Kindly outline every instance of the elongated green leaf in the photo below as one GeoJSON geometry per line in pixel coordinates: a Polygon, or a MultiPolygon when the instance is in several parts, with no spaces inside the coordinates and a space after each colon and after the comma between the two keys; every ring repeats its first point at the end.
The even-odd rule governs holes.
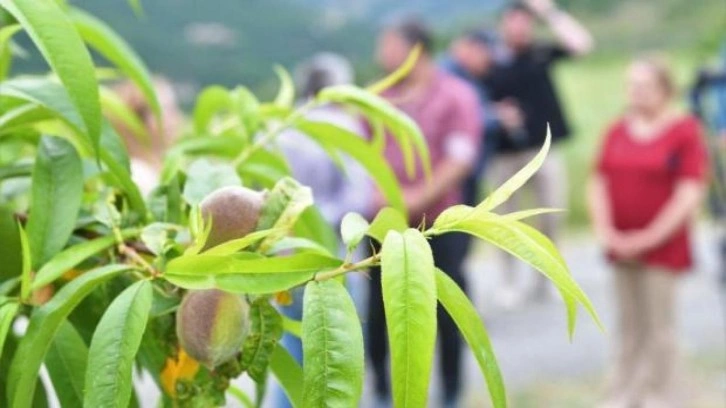
{"type": "Polygon", "coordinates": [[[524,223],[493,215],[483,219],[470,217],[449,227],[447,231],[458,231],[468,233],[478,237],[506,251],[525,262],[545,275],[555,284],[565,300],[565,304],[568,310],[568,326],[571,337],[574,329],[576,313],[576,303],[582,304],[597,324],[602,327],[600,320],[589,299],[572,277],[565,262],[552,242],[540,232],[524,223]]]}
{"type": "Polygon", "coordinates": [[[284,237],[265,253],[269,255],[284,253],[290,253],[290,251],[302,251],[316,253],[327,256],[334,256],[326,247],[312,240],[306,238],[292,237],[284,237]]]}
{"type": "Polygon", "coordinates": [[[0,181],[7,179],[16,178],[28,177],[32,175],[32,164],[26,163],[19,163],[11,165],[0,167],[0,181]]]}
{"type": "Polygon", "coordinates": [[[100,94],[103,111],[108,117],[123,124],[125,128],[129,130],[134,137],[145,146],[151,146],[151,138],[145,124],[141,120],[137,114],[113,91],[103,87],[100,87],[100,94]]]}
{"type": "Polygon", "coordinates": [[[420,57],[422,49],[421,44],[417,44],[409,54],[403,64],[390,74],[384,78],[368,86],[366,89],[370,92],[378,94],[395,85],[405,78],[411,71],[420,57]]]}
{"type": "Polygon", "coordinates": [[[263,239],[273,232],[274,230],[270,229],[252,232],[244,237],[225,242],[202,252],[207,255],[230,255],[245,249],[263,239]]]}
{"type": "Polygon", "coordinates": [[[510,220],[518,221],[540,215],[564,212],[564,209],[546,208],[537,208],[533,209],[518,211],[502,215],[503,218],[510,220]]]}
{"type": "Polygon", "coordinates": [[[437,296],[441,304],[456,324],[473,353],[485,378],[492,403],[494,408],[505,408],[507,404],[505,389],[501,373],[486,330],[476,310],[469,300],[466,295],[450,277],[440,270],[436,270],[436,279],[437,296]]]}
{"type": "Polygon", "coordinates": [[[291,231],[299,218],[304,211],[313,204],[312,190],[308,187],[303,186],[293,179],[286,177],[277,182],[274,188],[268,194],[259,219],[257,229],[272,229],[275,231],[262,240],[259,246],[260,252],[265,252],[270,249],[273,245],[291,231]]]}
{"type": "Polygon", "coordinates": [[[27,78],[13,79],[0,83],[0,96],[5,96],[19,99],[45,108],[63,121],[71,127],[79,138],[79,143],[91,152],[93,148],[85,133],[83,120],[78,111],[71,100],[67,91],[61,84],[46,78],[32,78],[27,78]]]}
{"type": "Polygon", "coordinates": [[[60,327],[49,348],[45,359],[45,363],[61,406],[78,407],[83,405],[84,375],[86,370],[88,355],[88,349],[83,339],[71,324],[65,321],[60,327]]]}
{"type": "Polygon", "coordinates": [[[0,281],[18,277],[22,274],[22,246],[16,220],[15,220],[13,212],[10,208],[0,205],[0,242],[3,242],[0,246],[0,265],[3,265],[0,269],[0,281]]]}
{"type": "Polygon", "coordinates": [[[356,247],[365,236],[369,228],[369,224],[360,214],[354,213],[347,213],[344,217],[341,223],[341,236],[348,249],[350,250],[356,247]]]}
{"type": "Polygon", "coordinates": [[[270,370],[276,378],[290,401],[293,408],[303,408],[303,372],[301,367],[288,351],[278,344],[272,354],[270,361],[270,370]]]}
{"type": "Polygon", "coordinates": [[[219,86],[211,86],[204,89],[198,96],[193,115],[194,128],[197,133],[204,133],[208,128],[216,114],[221,111],[226,110],[231,110],[232,102],[232,98],[229,92],[226,88],[219,86]]]}
{"type": "Polygon", "coordinates": [[[153,295],[150,281],[144,280],[136,283],[124,290],[110,305],[99,322],[93,336],[89,350],[89,363],[86,373],[84,407],[128,407],[132,390],[132,369],[150,313],[153,295]]]}
{"type": "MultiPolygon", "coordinates": [[[[116,243],[114,235],[109,235],[74,245],[57,254],[45,264],[37,273],[33,281],[32,288],[34,290],[53,282],[69,270],[78,265],[87,259],[107,249],[116,243]]],[[[126,239],[139,235],[139,229],[127,229],[121,231],[121,236],[126,239]]]]}
{"type": "Polygon", "coordinates": [[[32,315],[25,335],[20,342],[10,367],[8,381],[8,406],[19,408],[30,407],[38,378],[38,372],[49,346],[59,327],[76,306],[93,290],[99,285],[122,272],[131,269],[125,265],[109,265],[85,273],[64,286],[50,301],[35,310],[32,315]]]}
{"type": "Polygon", "coordinates": [[[64,247],[73,231],[80,208],[83,188],[83,176],[80,158],[73,145],[62,139],[48,136],[41,138],[33,172],[33,178],[30,215],[28,221],[27,230],[32,252],[33,266],[37,268],[44,263],[64,247]]]}
{"type": "Polygon", "coordinates": [[[405,217],[401,213],[394,209],[389,207],[384,207],[376,216],[370,226],[366,234],[381,243],[383,242],[389,230],[392,230],[402,232],[409,228],[405,217]]]}
{"type": "Polygon", "coordinates": [[[296,237],[309,239],[321,245],[331,254],[336,254],[338,251],[338,236],[316,207],[310,206],[302,213],[294,227],[294,233],[296,237]]]}
{"type": "MultiPolygon", "coordinates": [[[[19,112],[20,117],[0,118],[0,132],[2,132],[3,118],[10,120],[7,124],[11,128],[26,120],[44,120],[51,114],[61,120],[70,127],[77,139],[78,145],[83,148],[85,152],[90,154],[92,148],[83,136],[83,124],[79,115],[62,86],[49,80],[33,78],[7,81],[0,84],[0,96],[7,96],[24,100],[37,105],[26,112],[19,112]]],[[[129,170],[129,161],[125,146],[111,126],[105,120],[102,125],[100,158],[110,171],[111,181],[127,194],[131,208],[141,216],[146,216],[146,209],[143,198],[136,185],[131,178],[129,170]]]]}
{"type": "Polygon", "coordinates": [[[548,125],[545,143],[537,155],[523,168],[489,195],[482,203],[477,206],[477,210],[489,211],[497,207],[509,199],[513,193],[522,187],[541,167],[545,160],[551,144],[551,133],[548,125]]]}
{"type": "Polygon", "coordinates": [[[297,320],[292,319],[282,314],[282,322],[284,331],[285,331],[299,338],[302,338],[302,322],[297,320]]]}
{"type": "Polygon", "coordinates": [[[265,297],[260,297],[251,304],[250,313],[250,331],[244,343],[240,360],[241,366],[254,381],[259,382],[264,381],[271,356],[283,332],[282,318],[275,308],[270,305],[269,301],[265,297]]]}
{"type": "Polygon", "coordinates": [[[309,282],[305,289],[302,326],[303,332],[303,372],[304,378],[303,407],[357,407],[362,394],[364,371],[363,338],[362,331],[355,306],[344,286],[336,280],[327,280],[320,282],[309,282]]]}
{"type": "Polygon", "coordinates": [[[395,175],[381,153],[359,136],[347,130],[329,123],[322,122],[298,121],[296,127],[314,140],[325,146],[335,147],[355,160],[369,173],[373,180],[389,202],[390,205],[402,213],[406,214],[406,208],[397,179],[395,175]]]}
{"type": "Polygon", "coordinates": [[[21,27],[16,24],[0,27],[0,81],[4,80],[10,69],[12,58],[11,42],[10,40],[14,34],[20,31],[21,27]]]}
{"type": "Polygon", "coordinates": [[[279,180],[291,175],[291,171],[285,159],[278,153],[263,149],[258,149],[236,168],[243,179],[245,185],[259,185],[265,188],[272,189],[279,180]]]}
{"type": "Polygon", "coordinates": [[[293,105],[295,96],[294,93],[295,88],[292,80],[288,72],[282,66],[276,65],[274,69],[280,81],[280,88],[275,99],[274,104],[286,107],[290,107],[293,105]]]}
{"type": "Polygon", "coordinates": [[[98,87],[91,57],[80,36],[62,9],[52,0],[0,0],[0,6],[8,11],[19,22],[43,55],[45,59],[60,79],[83,120],[85,133],[91,146],[96,150],[99,145],[101,129],[101,112],[98,87]]]}
{"type": "Polygon", "coordinates": [[[31,266],[32,260],[31,249],[29,245],[27,234],[20,223],[18,223],[18,227],[21,246],[22,261],[21,284],[21,299],[24,301],[28,299],[31,293],[31,266]]]}
{"type": "Polygon", "coordinates": [[[310,280],[318,272],[340,266],[342,262],[333,258],[316,254],[304,253],[293,255],[288,257],[264,258],[248,253],[241,253],[234,255],[221,256],[213,255],[203,255],[184,256],[170,261],[163,276],[172,283],[187,289],[204,289],[217,288],[236,293],[259,294],[266,294],[282,291],[310,280]]]}
{"type": "MultiPolygon", "coordinates": [[[[25,127],[29,127],[39,122],[53,118],[53,115],[45,107],[32,104],[24,104],[5,111],[0,117],[0,135],[11,133],[25,127]]],[[[3,88],[0,84],[0,90],[3,88]]]]}
{"type": "Polygon", "coordinates": [[[8,335],[9,330],[17,312],[19,307],[19,303],[10,301],[0,304],[0,356],[2,356],[5,341],[8,335]]]}
{"type": "Polygon", "coordinates": [[[143,94],[157,118],[161,118],[161,110],[148,69],[143,62],[128,44],[124,40],[102,21],[89,14],[73,7],[69,14],[71,19],[84,41],[115,65],[136,84],[143,94]]]}
{"type": "Polygon", "coordinates": [[[426,141],[417,124],[409,117],[398,110],[386,100],[374,94],[369,93],[362,89],[351,85],[341,85],[327,88],[319,93],[317,99],[324,102],[344,103],[356,106],[368,116],[380,120],[388,127],[400,146],[403,153],[407,173],[409,177],[413,177],[416,170],[416,164],[412,149],[413,146],[420,159],[423,170],[427,177],[431,177],[430,157],[426,141]]]}
{"type": "Polygon", "coordinates": [[[382,289],[388,335],[391,352],[391,366],[394,406],[399,407],[422,407],[426,406],[437,327],[436,306],[436,287],[433,256],[429,244],[419,230],[409,229],[402,233],[391,231],[387,234],[381,249],[382,289]]]}
{"type": "Polygon", "coordinates": [[[255,405],[250,397],[242,390],[234,385],[230,385],[230,386],[227,390],[228,394],[234,397],[241,403],[243,407],[248,408],[254,408],[255,405]]]}

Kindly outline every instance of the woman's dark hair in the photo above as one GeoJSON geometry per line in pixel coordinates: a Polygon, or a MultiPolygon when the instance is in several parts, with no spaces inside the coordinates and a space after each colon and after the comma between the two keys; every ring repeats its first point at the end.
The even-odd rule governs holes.
{"type": "Polygon", "coordinates": [[[510,13],[519,12],[525,13],[531,16],[534,16],[534,14],[530,7],[526,3],[522,1],[511,1],[505,5],[502,11],[502,16],[510,13]]]}
{"type": "Polygon", "coordinates": [[[386,28],[398,34],[408,42],[412,47],[420,43],[423,51],[429,55],[433,50],[434,43],[432,32],[424,22],[416,18],[409,17],[395,22],[387,27],[386,28]]]}

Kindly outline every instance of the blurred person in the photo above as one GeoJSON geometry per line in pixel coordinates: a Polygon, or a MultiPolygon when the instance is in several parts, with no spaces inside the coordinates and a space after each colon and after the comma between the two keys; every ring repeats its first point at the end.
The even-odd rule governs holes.
{"type": "Polygon", "coordinates": [[[494,55],[496,51],[497,41],[495,34],[482,29],[468,31],[453,41],[448,52],[441,61],[441,68],[465,81],[476,90],[479,97],[483,127],[482,141],[475,166],[464,184],[463,201],[466,205],[474,206],[479,203],[478,195],[482,177],[492,153],[497,148],[498,133],[502,130],[499,118],[493,102],[490,96],[490,92],[483,80],[489,73],[494,64],[494,55]]]}
{"type": "MultiPolygon", "coordinates": [[[[427,181],[419,162],[413,180],[406,175],[403,155],[400,148],[390,137],[385,146],[385,157],[399,179],[409,213],[411,225],[419,225],[423,222],[431,222],[446,208],[461,202],[461,184],[474,166],[481,137],[481,109],[476,91],[463,81],[439,68],[431,55],[433,43],[432,34],[425,25],[415,19],[403,19],[385,27],[378,38],[376,56],[379,65],[387,72],[391,72],[401,65],[415,46],[421,44],[422,53],[409,75],[402,81],[383,92],[382,96],[406,113],[418,124],[429,147],[433,177],[427,181]]],[[[378,407],[390,406],[390,391],[386,365],[388,351],[380,272],[380,268],[373,268],[370,274],[367,349],[373,366],[378,407]]],[[[460,336],[453,321],[440,306],[438,314],[441,377],[443,384],[443,402],[435,406],[457,407],[460,391],[462,348],[460,336]]],[[[465,291],[467,286],[462,273],[462,264],[465,254],[464,234],[447,234],[433,238],[430,242],[436,266],[443,270],[465,291]]],[[[377,211],[385,204],[379,194],[374,206],[377,211]]]]}
{"type": "MultiPolygon", "coordinates": [[[[551,130],[553,142],[557,143],[567,138],[569,130],[552,78],[552,69],[555,63],[566,58],[585,55],[593,49],[593,40],[589,32],[576,20],[566,12],[558,8],[552,0],[529,0],[510,4],[502,14],[500,29],[505,48],[497,68],[487,81],[497,105],[500,120],[506,131],[500,141],[491,168],[492,181],[497,185],[501,184],[523,167],[535,156],[544,143],[548,124],[551,130]],[[537,18],[545,23],[556,39],[555,43],[536,40],[534,34],[537,18]]],[[[567,176],[559,152],[555,150],[550,152],[544,164],[528,184],[534,191],[536,207],[563,208],[566,204],[566,186],[567,176]]],[[[494,300],[506,310],[518,306],[525,297],[518,281],[514,257],[504,254],[503,283],[494,300]]],[[[549,214],[540,217],[542,232],[552,239],[556,239],[560,222],[560,216],[549,214]]],[[[545,300],[554,292],[544,276],[537,274],[531,293],[535,299],[545,300]]],[[[523,193],[519,192],[503,205],[503,209],[508,212],[517,210],[523,193]]]]}
{"type": "MultiPolygon", "coordinates": [[[[308,186],[312,189],[315,202],[326,221],[337,231],[345,214],[349,212],[365,213],[370,205],[369,198],[372,194],[372,186],[364,169],[346,155],[339,155],[346,171],[339,168],[322,147],[311,138],[296,130],[287,130],[278,137],[278,145],[285,156],[291,168],[293,176],[301,183],[308,186]]],[[[295,71],[294,76],[302,98],[301,104],[314,97],[325,87],[353,83],[353,67],[344,57],[331,53],[319,53],[300,65],[295,71]]],[[[324,105],[316,108],[305,114],[305,120],[329,123],[359,135],[363,136],[364,130],[359,120],[339,106],[333,105],[324,105]]],[[[349,290],[359,310],[363,310],[366,285],[362,274],[350,274],[346,277],[349,290]]],[[[293,303],[282,308],[283,313],[296,320],[302,319],[303,288],[293,291],[293,303]]],[[[301,339],[285,332],[281,343],[301,365],[303,357],[301,339]]],[[[290,402],[280,388],[277,393],[275,408],[291,407],[290,402]]],[[[340,257],[347,254],[341,242],[340,257]]]]}
{"type": "MultiPolygon", "coordinates": [[[[699,73],[691,93],[691,106],[694,113],[701,118],[708,129],[709,142],[714,178],[713,186],[709,191],[709,203],[712,214],[720,223],[723,228],[726,217],[726,160],[723,156],[726,151],[726,47],[724,47],[722,66],[704,68],[699,73]]],[[[726,283],[726,236],[722,230],[719,244],[720,266],[722,282],[726,283]]]]}
{"type": "Polygon", "coordinates": [[[701,127],[696,118],[672,108],[675,88],[668,66],[660,58],[649,56],[637,60],[629,67],[627,75],[627,111],[608,130],[600,150],[595,172],[588,185],[588,204],[596,236],[605,248],[614,272],[616,299],[619,308],[617,356],[604,407],[683,407],[678,359],[676,324],[676,290],[681,277],[692,268],[690,229],[706,189],[708,168],[708,158],[701,127]]]}
{"type": "Polygon", "coordinates": [[[183,122],[183,114],[179,108],[175,92],[171,83],[165,77],[157,76],[152,80],[160,106],[162,122],[157,121],[152,109],[141,90],[131,81],[125,81],[116,85],[113,90],[118,96],[136,115],[146,129],[150,138],[150,143],[145,143],[139,139],[138,135],[118,118],[111,117],[111,122],[122,138],[129,152],[131,167],[132,179],[140,188],[142,193],[147,194],[158,185],[166,151],[179,136],[183,122]]]}

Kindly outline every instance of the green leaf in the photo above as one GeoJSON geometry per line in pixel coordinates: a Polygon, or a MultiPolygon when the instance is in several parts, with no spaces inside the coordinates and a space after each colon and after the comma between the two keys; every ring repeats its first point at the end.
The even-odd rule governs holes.
{"type": "Polygon", "coordinates": [[[270,255],[284,253],[290,253],[290,251],[300,251],[316,253],[327,256],[335,256],[326,247],[310,239],[295,237],[285,237],[280,240],[271,248],[265,254],[270,255]]]}
{"type": "Polygon", "coordinates": [[[23,265],[22,248],[16,220],[13,212],[10,208],[0,205],[0,242],[3,242],[0,246],[0,265],[3,265],[0,269],[0,281],[4,281],[11,278],[18,277],[22,274],[23,265]]]}
{"type": "Polygon", "coordinates": [[[411,71],[420,57],[422,49],[421,44],[417,44],[409,54],[404,62],[394,71],[386,77],[370,85],[366,88],[370,93],[378,94],[395,85],[408,76],[411,71]]]}
{"type": "Polygon", "coordinates": [[[282,318],[275,308],[271,306],[268,300],[264,297],[260,297],[254,301],[251,305],[249,316],[250,318],[250,331],[243,345],[240,361],[242,369],[246,371],[251,378],[257,382],[263,382],[266,375],[271,356],[283,332],[282,318]]]}
{"type": "Polygon", "coordinates": [[[58,332],[51,343],[45,358],[45,364],[57,395],[61,406],[81,407],[83,403],[84,383],[84,374],[86,370],[88,355],[88,349],[82,337],[69,322],[65,321],[60,325],[58,332]]]}
{"type": "Polygon", "coordinates": [[[494,408],[505,408],[507,404],[505,389],[501,373],[486,330],[476,310],[465,294],[451,278],[442,271],[436,269],[436,280],[437,296],[441,304],[456,324],[473,353],[485,378],[492,403],[494,408]]]}
{"type": "Polygon", "coordinates": [[[122,292],[110,305],[99,322],[93,336],[89,350],[89,363],[86,373],[84,407],[128,407],[132,390],[132,369],[150,313],[153,296],[151,282],[146,279],[135,283],[122,292]]]}
{"type": "Polygon", "coordinates": [[[21,29],[20,25],[12,24],[0,28],[0,81],[4,80],[9,72],[12,61],[11,40],[12,36],[21,29]]]}
{"type": "Polygon", "coordinates": [[[548,153],[551,143],[551,133],[548,125],[547,133],[545,143],[537,155],[525,166],[488,196],[482,203],[477,206],[477,210],[489,211],[497,207],[508,200],[514,192],[518,190],[537,172],[544,162],[548,153]]]}
{"type": "Polygon", "coordinates": [[[288,257],[264,258],[258,255],[247,253],[239,254],[222,256],[201,254],[176,258],[168,263],[163,277],[173,283],[186,289],[206,289],[217,288],[234,293],[259,294],[267,294],[282,291],[301,284],[313,278],[316,272],[341,266],[342,261],[330,257],[307,253],[296,254],[288,257]]]}
{"type": "Polygon", "coordinates": [[[555,246],[546,236],[532,227],[521,222],[492,214],[485,218],[466,218],[458,223],[436,233],[455,231],[468,233],[486,241],[508,252],[541,272],[555,284],[563,297],[568,311],[568,325],[570,336],[573,334],[576,314],[576,303],[582,304],[599,327],[603,327],[589,299],[572,277],[564,260],[555,246]]]}
{"type": "Polygon", "coordinates": [[[243,237],[222,243],[203,252],[205,255],[230,255],[245,249],[265,238],[275,231],[274,230],[267,230],[255,231],[243,237]]]}
{"type": "Polygon", "coordinates": [[[154,222],[144,227],[140,235],[142,241],[153,254],[159,256],[164,254],[168,248],[171,241],[173,243],[172,235],[179,231],[180,227],[177,225],[159,222],[154,222]]]}
{"type": "Polygon", "coordinates": [[[254,408],[255,406],[250,397],[242,390],[234,385],[230,385],[227,391],[228,394],[236,398],[244,408],[254,408]]]}
{"type": "Polygon", "coordinates": [[[101,87],[100,92],[101,102],[104,113],[109,117],[118,122],[122,123],[125,128],[129,130],[132,135],[144,146],[151,146],[151,138],[146,126],[139,117],[114,91],[101,87]]]}
{"type": "Polygon", "coordinates": [[[301,131],[323,146],[333,147],[348,155],[364,167],[390,204],[402,213],[406,214],[406,208],[397,178],[380,151],[368,143],[359,135],[329,123],[306,121],[297,121],[295,126],[301,131]]]}
{"type": "Polygon", "coordinates": [[[161,118],[161,109],[149,71],[143,62],[130,46],[104,22],[91,15],[76,8],[72,8],[68,14],[84,41],[100,54],[119,68],[127,77],[133,81],[142,93],[157,118],[161,118]]]}
{"type": "Polygon", "coordinates": [[[1,304],[0,305],[0,356],[2,356],[3,348],[11,326],[20,305],[16,302],[6,302],[1,304]]]}
{"type": "Polygon", "coordinates": [[[273,68],[278,77],[280,81],[280,88],[275,98],[274,104],[286,107],[291,107],[293,104],[295,95],[293,82],[288,72],[281,66],[277,65],[273,68]]]}
{"type": "Polygon", "coordinates": [[[381,243],[383,242],[389,230],[403,232],[409,227],[405,217],[395,209],[388,207],[381,209],[371,224],[366,234],[381,243]]]}
{"type": "Polygon", "coordinates": [[[282,322],[284,331],[285,331],[299,338],[302,338],[302,322],[297,320],[292,319],[282,314],[282,322]]]}
{"type": "Polygon", "coordinates": [[[226,110],[230,110],[232,103],[232,98],[229,92],[226,88],[219,86],[209,86],[200,93],[197,99],[193,114],[194,129],[196,133],[203,133],[207,130],[216,114],[221,111],[226,110]]]}
{"type": "Polygon", "coordinates": [[[272,354],[270,361],[270,370],[276,378],[287,396],[293,408],[303,408],[303,372],[301,367],[288,351],[278,344],[272,354]]]}
{"type": "Polygon", "coordinates": [[[128,266],[114,264],[92,270],[83,274],[60,289],[50,301],[35,310],[32,315],[25,335],[21,340],[10,367],[8,381],[8,406],[19,408],[30,407],[38,378],[38,371],[52,340],[57,332],[59,327],[78,304],[92,291],[104,282],[124,271],[132,268],[128,266]]]}
{"type": "Polygon", "coordinates": [[[234,168],[230,164],[213,162],[207,159],[198,159],[191,163],[186,170],[187,180],[184,186],[183,195],[184,199],[191,205],[198,205],[209,194],[222,187],[229,186],[241,186],[241,181],[234,168]]]}
{"type": "Polygon", "coordinates": [[[80,208],[83,189],[83,176],[80,158],[73,145],[60,138],[45,136],[40,141],[33,174],[31,204],[31,209],[27,226],[27,231],[32,251],[33,266],[36,268],[43,264],[65,246],[74,229],[80,208]]]}
{"type": "Polygon", "coordinates": [[[29,246],[27,234],[19,222],[17,228],[18,226],[21,246],[22,261],[21,284],[21,298],[24,302],[28,299],[31,293],[31,264],[32,260],[31,255],[31,249],[29,246]]]}
{"type": "Polygon", "coordinates": [[[330,254],[334,254],[338,253],[338,236],[316,207],[310,206],[302,213],[294,227],[294,233],[296,237],[309,239],[319,244],[326,249],[330,254]]]}
{"type": "MultiPolygon", "coordinates": [[[[45,107],[36,105],[31,103],[22,105],[6,110],[0,117],[0,135],[5,134],[10,134],[25,127],[29,127],[45,120],[52,119],[53,115],[45,107]]],[[[0,84],[0,91],[4,87],[0,84]]]]}
{"type": "Polygon", "coordinates": [[[259,252],[265,252],[268,250],[278,241],[289,233],[303,212],[313,204],[312,190],[308,187],[303,186],[293,179],[286,177],[277,182],[275,186],[268,194],[261,212],[257,227],[259,229],[272,229],[275,231],[262,240],[259,246],[259,252]]]}
{"type": "Polygon", "coordinates": [[[409,117],[394,107],[391,103],[376,95],[351,85],[341,85],[323,89],[316,98],[322,102],[342,103],[355,106],[365,114],[373,119],[382,121],[389,129],[401,148],[404,158],[406,170],[409,177],[414,177],[416,170],[416,165],[413,148],[418,155],[426,177],[431,177],[430,157],[426,141],[417,124],[409,117]]]}
{"type": "Polygon", "coordinates": [[[264,149],[258,149],[253,153],[236,168],[243,179],[245,185],[259,185],[266,188],[273,188],[279,180],[291,175],[291,171],[287,162],[279,153],[275,153],[264,149]]]}
{"type": "Polygon", "coordinates": [[[343,217],[341,224],[341,236],[348,249],[351,250],[355,248],[365,236],[369,228],[369,224],[360,214],[354,213],[348,213],[343,217]]]}
{"type": "Polygon", "coordinates": [[[17,163],[6,166],[0,167],[0,181],[8,179],[15,178],[30,177],[32,174],[32,170],[33,166],[29,163],[17,163]]]}
{"type": "MultiPolygon", "coordinates": [[[[91,257],[113,246],[116,242],[115,236],[109,235],[80,243],[69,247],[52,258],[38,271],[33,281],[31,288],[35,290],[53,282],[60,277],[66,272],[91,257]]],[[[138,229],[124,229],[119,234],[125,239],[131,238],[136,236],[140,233],[138,229]]]]}
{"type": "MultiPolygon", "coordinates": [[[[6,81],[0,84],[0,96],[8,96],[24,100],[39,105],[24,113],[20,111],[20,117],[12,118],[0,117],[0,127],[4,118],[10,120],[9,126],[15,126],[17,121],[46,119],[45,115],[52,113],[70,127],[78,138],[78,146],[90,153],[92,147],[84,136],[83,123],[77,111],[70,100],[66,91],[62,86],[49,80],[35,78],[25,79],[6,81]]],[[[145,217],[146,211],[144,201],[136,185],[131,179],[126,149],[113,129],[105,120],[102,125],[100,158],[110,171],[112,178],[111,180],[127,194],[132,210],[145,217]]]]}
{"type": "Polygon", "coordinates": [[[355,306],[344,286],[335,280],[308,283],[305,290],[303,312],[303,374],[304,378],[303,407],[353,407],[358,405],[362,394],[364,373],[365,374],[362,331],[355,306]]]}
{"type": "Polygon", "coordinates": [[[429,244],[420,231],[413,229],[409,229],[402,233],[391,231],[387,234],[381,249],[382,289],[389,343],[391,351],[391,365],[393,397],[395,407],[422,407],[426,406],[437,328],[436,303],[436,287],[433,256],[429,244]]]}
{"type": "Polygon", "coordinates": [[[53,0],[0,0],[0,6],[8,11],[19,22],[43,55],[45,59],[60,79],[83,120],[85,132],[93,149],[98,150],[101,130],[101,112],[98,87],[93,62],[80,36],[63,10],[53,0]]]}

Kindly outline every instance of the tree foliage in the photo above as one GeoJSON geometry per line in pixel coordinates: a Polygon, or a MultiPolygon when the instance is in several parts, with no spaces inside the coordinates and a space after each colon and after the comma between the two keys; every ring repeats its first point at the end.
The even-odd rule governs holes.
{"type": "MultiPolygon", "coordinates": [[[[209,87],[198,96],[190,129],[166,156],[160,186],[145,199],[131,178],[128,153],[101,111],[123,111],[90,58],[89,47],[102,55],[140,88],[156,116],[161,114],[147,68],[125,41],[97,18],[57,0],[0,0],[0,8],[11,17],[0,31],[0,56],[11,54],[14,33],[26,32],[51,69],[50,75],[19,78],[0,77],[0,269],[0,365],[8,370],[0,376],[4,406],[23,408],[44,403],[46,385],[38,382],[38,372],[45,363],[56,395],[65,404],[93,407],[134,405],[131,371],[134,364],[150,374],[161,391],[163,406],[222,406],[227,394],[250,404],[252,400],[229,383],[246,371],[263,389],[269,375],[276,377],[296,407],[354,406],[361,397],[364,371],[363,342],[360,319],[339,277],[380,265],[392,360],[394,403],[402,408],[426,406],[436,330],[437,302],[451,315],[477,358],[495,407],[507,406],[503,380],[483,323],[460,288],[434,266],[428,238],[457,231],[472,234],[520,258],[546,275],[562,293],[571,330],[579,303],[597,321],[592,305],[572,277],[553,243],[520,220],[547,210],[496,215],[493,211],[537,171],[549,147],[549,138],[538,157],[476,207],[456,206],[442,213],[429,228],[410,229],[400,189],[375,140],[367,141],[333,125],[305,120],[306,111],[330,103],[342,104],[387,130],[403,150],[410,174],[417,160],[430,172],[427,145],[416,123],[375,93],[405,74],[405,69],[368,90],[352,86],[329,87],[302,107],[293,107],[294,91],[288,74],[278,67],[279,92],[272,101],[260,101],[246,88],[209,87]],[[332,155],[346,154],[366,168],[390,204],[369,223],[361,214],[347,214],[339,231],[350,254],[365,243],[365,235],[381,243],[381,251],[357,263],[336,257],[335,231],[322,220],[309,189],[291,178],[288,164],[275,146],[275,138],[288,127],[302,131],[332,155]],[[221,188],[265,190],[256,231],[211,247],[205,246],[212,224],[202,216],[205,197],[221,188]],[[174,320],[186,292],[213,290],[204,315],[187,321],[209,321],[196,340],[217,355],[234,355],[218,365],[198,364],[180,345],[174,320]],[[275,299],[298,287],[305,287],[303,322],[283,318],[274,306],[275,299]],[[278,343],[283,330],[302,337],[304,360],[301,368],[278,343]],[[9,329],[14,319],[28,317],[28,329],[19,337],[9,329]],[[237,303],[246,305],[243,312],[229,314],[225,308],[237,303]],[[230,344],[243,344],[231,352],[218,349],[230,344]],[[229,294],[244,298],[244,302],[230,302],[229,294]],[[245,330],[237,330],[229,324],[245,324],[245,330]]],[[[139,1],[130,2],[139,15],[144,12],[139,1]]]]}

